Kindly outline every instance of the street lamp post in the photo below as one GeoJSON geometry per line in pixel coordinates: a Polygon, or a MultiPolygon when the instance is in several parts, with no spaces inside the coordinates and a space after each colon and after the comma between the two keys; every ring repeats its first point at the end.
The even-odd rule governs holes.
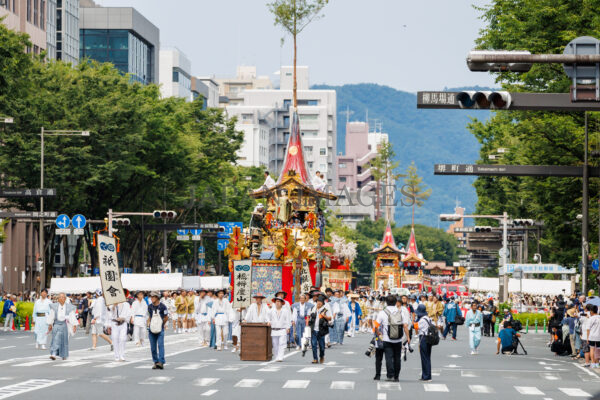
{"type": "Polygon", "coordinates": [[[500,302],[506,301],[508,297],[508,275],[506,271],[508,252],[508,237],[507,233],[508,219],[508,215],[506,211],[501,215],[470,215],[448,214],[440,214],[440,221],[459,221],[463,218],[479,218],[496,219],[501,221],[503,230],[502,235],[502,248],[499,253],[501,264],[504,274],[500,276],[500,285],[502,289],[499,293],[499,298],[500,302]]]}
{"type": "MultiPolygon", "coordinates": [[[[41,127],[41,157],[40,180],[40,189],[44,189],[44,136],[75,136],[90,137],[90,131],[68,130],[47,130],[43,127],[41,127]]],[[[40,289],[45,288],[46,283],[45,258],[45,253],[44,249],[45,245],[44,240],[44,197],[40,196],[40,210],[39,233],[39,254],[40,276],[40,289]]]]}

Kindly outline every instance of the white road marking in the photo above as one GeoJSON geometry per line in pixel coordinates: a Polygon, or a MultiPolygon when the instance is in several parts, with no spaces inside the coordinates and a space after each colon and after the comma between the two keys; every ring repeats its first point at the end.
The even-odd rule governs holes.
{"type": "MultiPolygon", "coordinates": [[[[301,351],[294,351],[289,353],[285,355],[284,355],[283,359],[285,359],[299,353],[301,351]]],[[[276,360],[271,360],[273,361],[264,362],[259,365],[268,365],[276,362],[276,360]]]]}
{"type": "Polygon", "coordinates": [[[45,364],[50,363],[53,361],[51,360],[40,360],[36,361],[33,361],[25,363],[13,365],[13,367],[27,367],[45,364]]]}
{"type": "Polygon", "coordinates": [[[332,366],[337,365],[337,362],[333,361],[329,362],[323,363],[328,366],[332,366]]]}
{"type": "Polygon", "coordinates": [[[287,380],[285,384],[284,384],[282,388],[287,389],[306,389],[308,386],[310,382],[309,380],[287,380]]]}
{"type": "Polygon", "coordinates": [[[90,362],[84,361],[68,361],[61,363],[55,365],[58,367],[75,367],[83,365],[90,364],[90,362]]]}
{"type": "Polygon", "coordinates": [[[355,374],[359,373],[362,369],[363,368],[345,368],[341,370],[337,373],[346,374],[355,374]]]}
{"type": "Polygon", "coordinates": [[[173,377],[163,376],[155,376],[157,377],[152,377],[148,378],[142,382],[138,383],[140,384],[149,385],[156,385],[163,384],[167,383],[173,379],[173,377]]]}
{"type": "Polygon", "coordinates": [[[377,400],[387,400],[387,394],[385,393],[378,393],[377,396],[377,400]]]}
{"type": "Polygon", "coordinates": [[[203,359],[199,361],[206,362],[215,362],[219,360],[216,359],[203,359]]]}
{"type": "Polygon", "coordinates": [[[377,386],[377,390],[379,391],[386,390],[393,391],[391,390],[396,390],[400,391],[401,389],[400,383],[394,382],[378,382],[377,386]]]}
{"type": "Polygon", "coordinates": [[[478,393],[485,394],[494,393],[494,389],[488,386],[484,385],[469,385],[470,390],[474,393],[478,393]]]}
{"type": "Polygon", "coordinates": [[[5,349],[15,348],[16,346],[14,345],[10,345],[12,346],[8,346],[0,347],[0,350],[5,349]]]}
{"type": "Polygon", "coordinates": [[[141,365],[134,368],[138,369],[152,369],[152,365],[141,365]]]}
{"type": "Polygon", "coordinates": [[[461,358],[462,356],[455,354],[451,354],[453,355],[448,355],[449,358],[461,358]]]}
{"type": "Polygon", "coordinates": [[[461,370],[461,377],[469,378],[473,378],[481,376],[479,374],[473,371],[465,370],[461,370]]]}
{"type": "Polygon", "coordinates": [[[0,388],[0,399],[3,399],[29,392],[37,390],[46,388],[52,386],[65,382],[65,380],[58,380],[36,379],[32,379],[20,383],[6,386],[0,388]]]}
{"type": "Polygon", "coordinates": [[[257,371],[262,372],[276,372],[280,371],[282,367],[280,366],[268,366],[270,367],[266,367],[258,369],[257,371]]]}
{"type": "Polygon", "coordinates": [[[515,386],[515,388],[520,394],[527,395],[544,395],[544,393],[537,388],[535,387],[515,386]]]}
{"type": "Polygon", "coordinates": [[[30,336],[18,336],[14,338],[18,339],[28,338],[30,336]]]}
{"type": "Polygon", "coordinates": [[[598,377],[598,375],[597,375],[588,368],[587,369],[580,365],[576,363],[574,365],[578,368],[586,372],[587,374],[591,376],[598,377]]]}
{"type": "Polygon", "coordinates": [[[424,387],[425,391],[430,392],[449,392],[448,387],[444,384],[424,384],[424,387]]]}
{"type": "Polygon", "coordinates": [[[123,376],[109,376],[111,377],[106,377],[92,380],[91,382],[94,383],[104,383],[102,384],[109,383],[114,383],[121,380],[125,379],[125,377],[123,376]]]}
{"type": "Polygon", "coordinates": [[[176,369],[185,370],[194,370],[202,368],[206,366],[207,366],[207,364],[195,363],[190,363],[192,364],[187,364],[176,368],[176,369]]]}
{"type": "Polygon", "coordinates": [[[193,385],[203,387],[210,386],[214,384],[219,381],[219,378],[200,378],[196,380],[195,380],[193,384],[193,385]]]}
{"type": "Polygon", "coordinates": [[[451,365],[444,366],[444,368],[460,368],[460,366],[453,364],[449,364],[451,365]]]}
{"type": "Polygon", "coordinates": [[[246,366],[240,366],[230,365],[232,366],[227,366],[220,368],[216,369],[219,371],[237,371],[245,367],[246,366]]]}
{"type": "Polygon", "coordinates": [[[255,388],[259,386],[264,381],[261,379],[243,379],[234,385],[234,387],[245,388],[255,388]]]}
{"type": "Polygon", "coordinates": [[[351,355],[356,353],[352,351],[344,351],[346,352],[342,352],[342,354],[351,355]]]}
{"type": "Polygon", "coordinates": [[[209,390],[201,394],[201,396],[207,396],[205,397],[211,396],[219,391],[217,390],[212,389],[214,390],[209,390]]]}
{"type": "Polygon", "coordinates": [[[543,379],[550,380],[559,380],[560,378],[558,375],[550,373],[542,373],[541,376],[543,379]]]}
{"type": "Polygon", "coordinates": [[[74,338],[74,340],[82,340],[88,338],[86,337],[78,337],[74,338]]]}
{"type": "Polygon", "coordinates": [[[297,371],[297,372],[302,373],[314,373],[319,372],[325,368],[321,367],[306,367],[297,371]]]}
{"type": "Polygon", "coordinates": [[[330,384],[330,389],[347,390],[354,390],[355,381],[332,381],[331,386],[330,384]]]}
{"type": "Polygon", "coordinates": [[[560,391],[571,397],[593,397],[588,393],[578,388],[559,388],[560,391]]]}

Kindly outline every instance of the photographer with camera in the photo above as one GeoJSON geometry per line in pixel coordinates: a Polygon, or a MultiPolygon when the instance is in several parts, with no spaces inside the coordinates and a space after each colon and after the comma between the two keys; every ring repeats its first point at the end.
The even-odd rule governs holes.
{"type": "Polygon", "coordinates": [[[325,337],[329,332],[329,322],[332,318],[331,313],[325,305],[325,297],[321,295],[316,299],[316,305],[310,314],[309,325],[311,329],[311,341],[313,356],[313,364],[324,363],[325,347],[325,337]],[[319,354],[317,354],[317,349],[319,350],[319,354]]]}
{"type": "Polygon", "coordinates": [[[513,323],[509,320],[504,322],[504,329],[501,330],[498,335],[497,351],[496,355],[500,353],[500,351],[505,354],[517,354],[517,349],[520,335],[512,327],[513,323]]]}
{"type": "Polygon", "coordinates": [[[402,342],[403,336],[407,338],[408,345],[410,345],[410,341],[408,329],[408,325],[410,322],[410,316],[407,310],[403,306],[402,310],[396,307],[397,299],[395,296],[390,294],[385,299],[387,305],[384,310],[380,311],[376,320],[379,335],[383,336],[383,345],[386,361],[387,381],[391,381],[398,382],[401,365],[401,358],[402,342]]]}

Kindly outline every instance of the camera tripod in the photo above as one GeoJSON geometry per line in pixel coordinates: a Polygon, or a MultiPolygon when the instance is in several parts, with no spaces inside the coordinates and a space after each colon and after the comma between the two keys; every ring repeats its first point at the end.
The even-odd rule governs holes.
{"type": "Polygon", "coordinates": [[[520,346],[522,350],[524,355],[526,355],[528,354],[522,343],[519,338],[520,337],[516,337],[517,345],[515,348],[515,354],[517,354],[517,352],[518,348],[520,344],[520,346]]]}

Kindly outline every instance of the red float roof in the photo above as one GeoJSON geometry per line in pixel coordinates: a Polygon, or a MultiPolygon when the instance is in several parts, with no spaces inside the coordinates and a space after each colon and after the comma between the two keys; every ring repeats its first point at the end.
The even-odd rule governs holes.
{"type": "Polygon", "coordinates": [[[311,185],[311,181],[307,171],[305,160],[303,154],[303,146],[299,126],[299,120],[297,112],[293,110],[292,117],[290,135],[288,140],[287,149],[283,165],[283,168],[277,183],[281,183],[287,176],[289,171],[294,171],[304,184],[309,186],[311,185]]]}

